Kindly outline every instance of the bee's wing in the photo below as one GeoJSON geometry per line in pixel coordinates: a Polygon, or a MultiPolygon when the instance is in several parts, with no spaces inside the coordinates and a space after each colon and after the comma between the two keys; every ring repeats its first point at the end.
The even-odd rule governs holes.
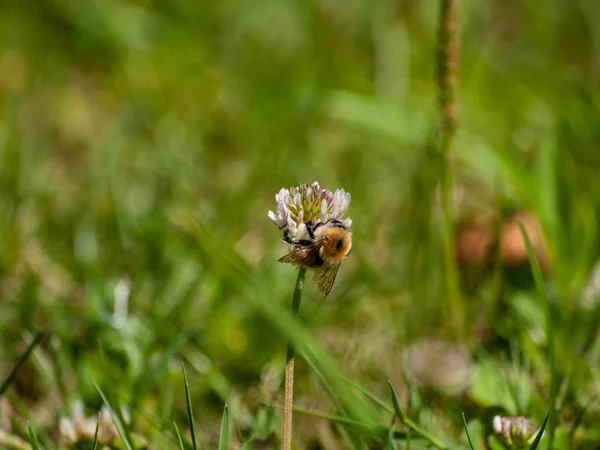
{"type": "Polygon", "coordinates": [[[309,245],[303,246],[298,246],[294,248],[286,255],[280,258],[278,262],[286,263],[290,263],[296,266],[305,267],[314,267],[315,253],[316,251],[317,253],[324,243],[324,241],[317,241],[309,245]]]}
{"type": "Polygon", "coordinates": [[[335,262],[316,272],[314,277],[320,291],[326,296],[330,293],[336,278],[341,262],[335,262]]]}
{"type": "Polygon", "coordinates": [[[306,259],[307,253],[305,249],[293,249],[286,255],[278,259],[278,262],[285,263],[290,263],[296,266],[301,261],[306,259]]]}

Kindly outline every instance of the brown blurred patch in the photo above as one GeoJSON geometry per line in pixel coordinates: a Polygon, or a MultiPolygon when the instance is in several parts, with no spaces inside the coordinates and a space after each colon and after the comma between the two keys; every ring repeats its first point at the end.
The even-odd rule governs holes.
{"type": "Polygon", "coordinates": [[[30,79],[30,72],[28,62],[22,54],[22,53],[16,50],[6,50],[0,56],[0,92],[4,94],[9,94],[19,92],[25,89],[30,79]]]}
{"type": "Polygon", "coordinates": [[[526,210],[522,210],[505,219],[499,224],[499,233],[495,232],[496,226],[491,216],[471,219],[459,227],[455,237],[456,259],[459,265],[465,267],[485,267],[493,264],[496,258],[496,248],[499,253],[499,258],[503,265],[510,268],[515,268],[529,264],[526,246],[519,225],[519,220],[525,229],[532,243],[533,248],[543,273],[548,271],[550,262],[548,250],[540,222],[534,214],[526,210]]]}
{"type": "Polygon", "coordinates": [[[459,230],[455,239],[456,259],[460,266],[486,266],[491,262],[493,249],[494,239],[493,229],[487,225],[472,221],[463,225],[459,230]]]}
{"type": "Polygon", "coordinates": [[[0,431],[11,431],[11,422],[12,418],[16,415],[16,412],[10,403],[6,398],[2,397],[0,400],[0,431]]]}
{"type": "Polygon", "coordinates": [[[19,368],[15,375],[13,386],[19,397],[27,401],[34,402],[38,402],[42,394],[42,389],[39,382],[40,375],[33,363],[29,360],[26,360],[19,368]]]}
{"type": "Polygon", "coordinates": [[[525,211],[520,211],[503,222],[500,233],[500,246],[499,248],[501,261],[508,267],[518,267],[529,263],[526,245],[519,226],[520,221],[528,235],[542,272],[546,272],[549,268],[549,257],[544,235],[539,220],[531,212],[525,211]]]}

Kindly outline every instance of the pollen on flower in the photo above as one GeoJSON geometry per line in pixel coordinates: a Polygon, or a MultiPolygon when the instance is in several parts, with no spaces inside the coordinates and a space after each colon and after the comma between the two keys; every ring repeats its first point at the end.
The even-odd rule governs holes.
{"type": "Polygon", "coordinates": [[[288,189],[282,188],[275,196],[277,207],[275,211],[268,211],[268,218],[281,229],[286,228],[292,239],[304,231],[302,225],[308,222],[325,222],[331,219],[343,220],[345,226],[350,227],[352,220],[342,217],[347,212],[352,196],[341,188],[333,192],[322,188],[318,182],[310,184],[303,184],[297,187],[292,187],[288,189]]]}

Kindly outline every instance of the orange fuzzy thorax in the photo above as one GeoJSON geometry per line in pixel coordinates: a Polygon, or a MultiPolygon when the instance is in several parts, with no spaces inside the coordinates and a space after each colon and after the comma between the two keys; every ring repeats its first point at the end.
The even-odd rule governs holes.
{"type": "Polygon", "coordinates": [[[351,235],[346,229],[334,227],[323,229],[323,238],[325,241],[320,250],[321,257],[325,260],[332,262],[339,262],[348,254],[352,246],[351,235]]]}

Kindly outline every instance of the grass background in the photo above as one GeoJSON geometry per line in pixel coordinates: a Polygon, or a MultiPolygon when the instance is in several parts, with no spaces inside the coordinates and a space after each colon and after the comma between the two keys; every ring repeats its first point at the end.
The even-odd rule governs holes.
{"type": "MultiPolygon", "coordinates": [[[[393,383],[409,416],[453,448],[466,448],[460,411],[465,411],[476,449],[501,445],[489,438],[493,414],[523,414],[539,425],[550,408],[550,380],[544,298],[538,295],[527,264],[507,264],[498,244],[491,244],[491,263],[461,267],[464,338],[455,357],[429,357],[454,339],[444,284],[443,237],[439,192],[442,159],[438,150],[435,72],[439,5],[434,1],[246,0],[211,2],[102,0],[18,2],[9,0],[0,5],[0,367],[7,375],[38,331],[49,333],[20,370],[2,400],[0,431],[26,439],[29,420],[46,449],[58,445],[58,419],[81,400],[90,416],[103,405],[95,382],[115,404],[127,407],[137,447],[176,448],[173,420],[189,437],[181,360],[186,363],[201,448],[216,448],[224,402],[231,408],[231,445],[275,449],[281,428],[282,377],[287,339],[295,340],[304,356],[297,365],[296,401],[303,408],[349,418],[364,425],[340,425],[297,413],[293,437],[298,448],[379,448],[392,443],[372,422],[388,428],[392,417],[336,375],[341,372],[391,405],[387,380],[393,383]],[[312,282],[304,293],[299,327],[287,318],[295,276],[293,268],[275,263],[286,251],[265,213],[275,208],[274,195],[280,188],[316,180],[329,189],[344,188],[352,194],[354,250],[342,267],[332,294],[324,302],[312,282]],[[465,385],[453,390],[437,375],[456,373],[467,373],[465,385]],[[115,288],[130,287],[128,305],[115,308],[115,288]],[[414,351],[425,357],[422,373],[407,363],[414,351]]],[[[596,448],[600,439],[598,403],[600,358],[597,260],[600,207],[600,30],[600,4],[586,0],[548,0],[542,5],[511,0],[461,3],[460,123],[455,143],[455,216],[457,226],[488,221],[497,232],[516,211],[529,211],[543,226],[549,255],[543,286],[551,304],[558,382],[557,448],[596,448]]],[[[426,448],[416,437],[411,448],[426,448]]],[[[398,442],[404,429],[396,424],[398,442]]]]}

